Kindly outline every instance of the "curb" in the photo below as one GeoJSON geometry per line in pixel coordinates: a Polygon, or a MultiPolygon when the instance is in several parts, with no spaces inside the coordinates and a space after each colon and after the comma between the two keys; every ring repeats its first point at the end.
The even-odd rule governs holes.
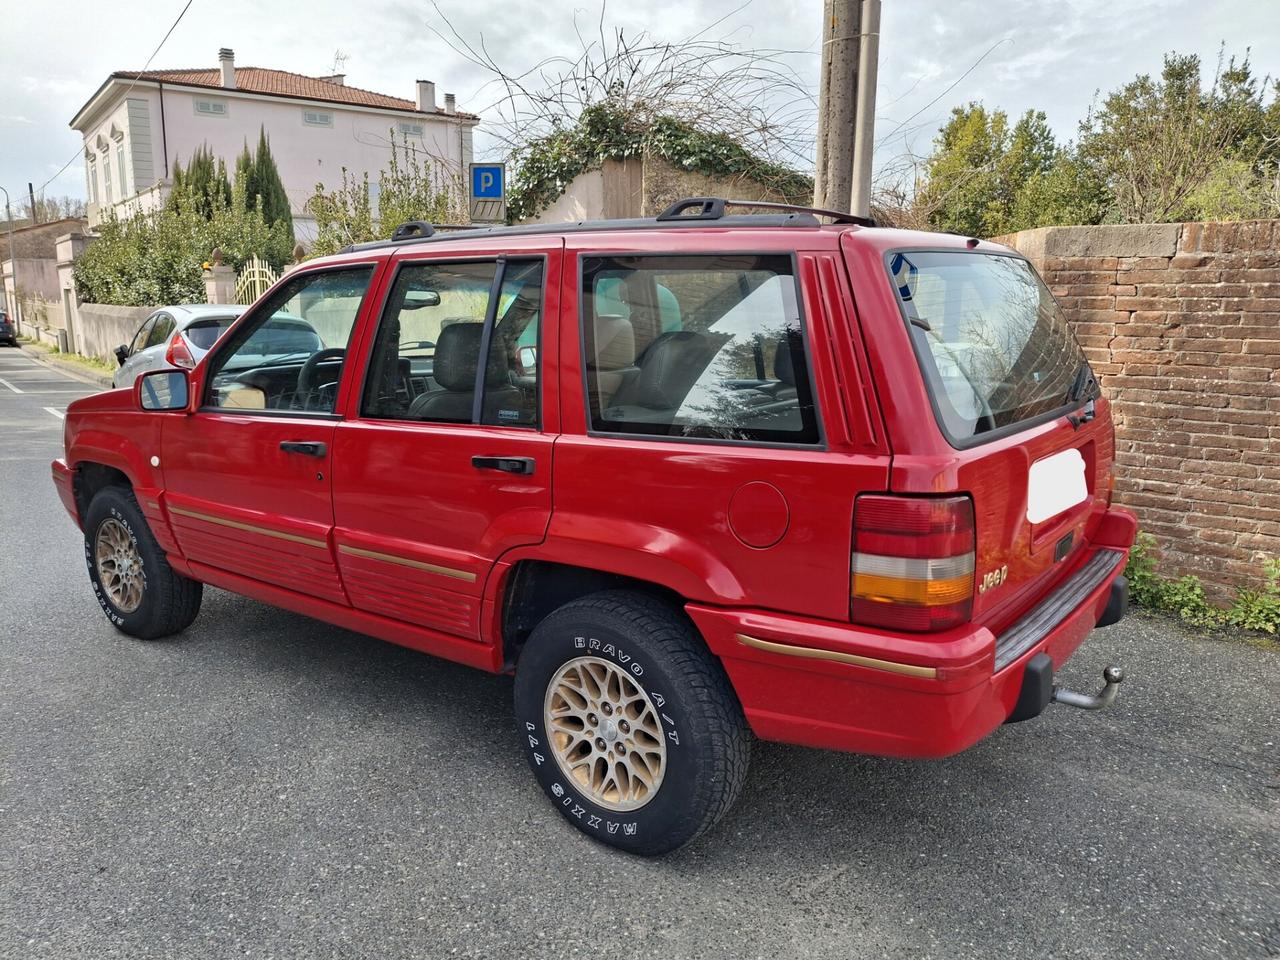
{"type": "Polygon", "coordinates": [[[56,354],[51,354],[20,344],[19,348],[24,355],[75,380],[105,389],[113,389],[112,378],[104,374],[97,374],[87,370],[74,363],[59,360],[56,354]]]}

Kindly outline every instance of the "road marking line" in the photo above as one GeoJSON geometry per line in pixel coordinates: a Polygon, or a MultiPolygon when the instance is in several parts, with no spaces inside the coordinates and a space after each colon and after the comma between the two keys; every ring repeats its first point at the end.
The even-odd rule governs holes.
{"type": "Polygon", "coordinates": [[[43,409],[56,417],[60,420],[65,420],[65,413],[51,407],[44,407],[43,409]]]}
{"type": "Polygon", "coordinates": [[[8,381],[0,378],[0,383],[15,393],[20,394],[24,393],[24,391],[18,388],[8,381]]]}

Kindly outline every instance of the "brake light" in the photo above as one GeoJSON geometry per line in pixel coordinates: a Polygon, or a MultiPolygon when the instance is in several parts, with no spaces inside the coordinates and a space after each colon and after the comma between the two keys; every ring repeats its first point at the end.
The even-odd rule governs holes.
{"type": "Polygon", "coordinates": [[[180,333],[175,333],[169,343],[165,358],[167,364],[173,367],[188,369],[193,369],[196,363],[180,333]]]}
{"type": "Polygon", "coordinates": [[[975,534],[972,501],[967,497],[910,497],[886,495],[860,495],[855,502],[851,586],[851,619],[861,624],[916,632],[943,630],[967,622],[972,614],[975,555],[975,534]]]}

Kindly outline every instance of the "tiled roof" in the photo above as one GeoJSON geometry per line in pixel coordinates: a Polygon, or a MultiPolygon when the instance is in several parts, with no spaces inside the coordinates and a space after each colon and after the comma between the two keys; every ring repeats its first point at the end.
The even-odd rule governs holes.
{"type": "MultiPolygon", "coordinates": [[[[356,105],[384,109],[418,112],[414,101],[391,96],[285,71],[254,67],[235,67],[236,89],[243,92],[291,97],[331,103],[356,105]]],[[[111,76],[125,80],[139,79],[222,90],[220,69],[155,70],[143,72],[117,71],[111,76]]],[[[474,115],[459,111],[456,116],[471,119],[479,119],[474,115]]],[[[442,107],[436,107],[436,114],[445,115],[442,107]]]]}

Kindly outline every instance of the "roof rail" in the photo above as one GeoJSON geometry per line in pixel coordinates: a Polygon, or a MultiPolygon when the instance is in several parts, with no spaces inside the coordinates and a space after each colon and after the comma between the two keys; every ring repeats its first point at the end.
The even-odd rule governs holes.
{"type": "Polygon", "coordinates": [[[835,222],[853,224],[869,227],[879,226],[874,219],[832,210],[768,201],[727,199],[712,197],[697,197],[678,200],[656,217],[657,221],[686,220],[718,220],[725,216],[726,207],[750,207],[808,214],[830,218],[835,222]],[[695,213],[684,212],[695,208],[699,211],[695,213]]]}
{"type": "Polygon", "coordinates": [[[393,244],[409,240],[425,239],[434,235],[435,227],[428,222],[415,220],[402,223],[396,227],[390,239],[393,244]]]}

